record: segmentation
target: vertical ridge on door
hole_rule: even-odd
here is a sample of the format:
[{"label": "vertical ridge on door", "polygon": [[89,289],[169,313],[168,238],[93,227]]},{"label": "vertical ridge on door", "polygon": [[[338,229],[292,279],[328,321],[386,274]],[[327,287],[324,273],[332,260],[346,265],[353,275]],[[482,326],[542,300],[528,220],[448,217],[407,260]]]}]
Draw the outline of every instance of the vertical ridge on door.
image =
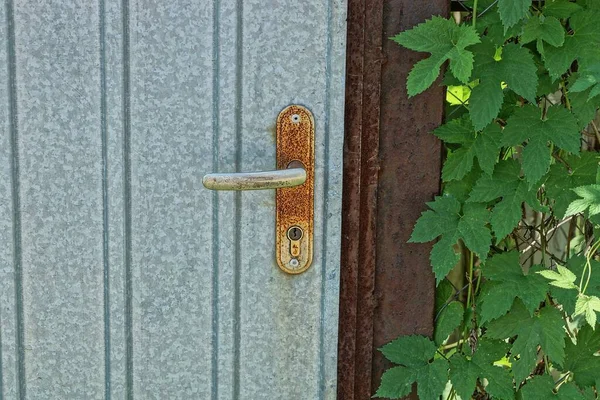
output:
[{"label": "vertical ridge on door", "polygon": [[2,306],[0,313],[0,396],[16,399],[23,381],[23,361],[18,343],[22,341],[22,319],[22,304],[17,306],[20,296],[17,287],[21,286],[20,235],[20,207],[18,177],[18,163],[17,134],[17,124],[14,40],[14,21],[11,1],[0,4],[0,85],[8,90],[0,91],[0,158],[1,162],[0,167],[0,302]]},{"label": "vertical ridge on door", "polygon": [[123,3],[119,0],[104,0],[104,68],[105,78],[104,95],[106,103],[106,143],[107,149],[106,172],[108,239],[108,323],[108,337],[110,341],[108,360],[103,361],[109,365],[108,376],[104,376],[108,391],[105,395],[105,399],[126,399],[128,391],[127,382],[129,361],[127,355],[129,331],[126,319],[127,290],[126,267],[126,247],[131,237],[125,238],[125,222],[127,211],[125,191],[130,191],[130,187],[126,190],[125,159],[130,159],[130,155],[125,154],[125,136],[129,134],[130,128],[125,129],[125,120],[130,120],[130,116],[126,115],[125,98],[126,93],[124,59],[128,52],[124,51],[125,38],[123,33],[128,32],[128,27],[123,24]]},{"label": "vertical ridge on door", "polygon": [[[241,306],[242,252],[241,246],[242,228],[242,192],[235,192],[233,195],[235,199],[235,262],[233,304],[234,304],[233,323],[233,398],[237,400],[240,396],[240,358],[241,328]],[[236,29],[235,80],[235,171],[240,172],[242,168],[243,134],[243,103],[244,95],[243,91],[244,85],[243,75],[244,69],[243,35],[244,29],[244,9],[243,0],[237,0],[236,9],[236,21],[235,25]]]},{"label": "vertical ridge on door", "polygon": [[[220,321],[219,314],[219,268],[220,262],[219,239],[219,193],[215,191],[212,195],[212,243],[211,247],[212,261],[212,283],[211,314],[212,318],[211,335],[211,400],[218,400],[219,396],[219,370],[218,366],[219,358],[219,325]],[[212,118],[212,144],[213,146],[212,169],[219,172],[219,167],[220,147],[219,143],[220,133],[219,114],[220,110],[219,76],[220,72],[220,59],[219,54],[220,42],[219,38],[220,20],[220,0],[213,0],[212,43],[212,56],[213,60],[212,69],[212,101],[213,105]]]},{"label": "vertical ridge on door", "polygon": [[103,291],[104,351],[104,396],[106,400],[110,400],[111,392],[110,388],[111,382],[110,378],[111,376],[110,366],[111,360],[110,341],[110,278],[109,245],[109,222],[108,187],[109,183],[108,178],[108,150],[107,117],[106,78],[106,5],[105,0],[99,0],[99,63],[100,85],[100,122],[101,150],[101,175],[102,197],[102,253],[103,275]]}]

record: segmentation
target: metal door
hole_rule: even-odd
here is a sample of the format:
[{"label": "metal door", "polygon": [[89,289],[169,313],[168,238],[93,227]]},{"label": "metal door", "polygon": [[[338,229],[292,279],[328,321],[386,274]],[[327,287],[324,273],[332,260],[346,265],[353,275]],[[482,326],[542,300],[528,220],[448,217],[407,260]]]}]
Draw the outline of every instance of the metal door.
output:
[{"label": "metal door", "polygon": [[[0,329],[1,397],[8,399],[335,399],[336,371],[345,32],[345,0],[244,0],[6,0],[0,6]],[[211,192],[200,185],[204,173],[274,169],[275,163],[275,121],[280,110],[293,103],[305,105],[314,115],[316,134],[314,262],[302,275],[286,275],[275,262],[275,191]]]}]

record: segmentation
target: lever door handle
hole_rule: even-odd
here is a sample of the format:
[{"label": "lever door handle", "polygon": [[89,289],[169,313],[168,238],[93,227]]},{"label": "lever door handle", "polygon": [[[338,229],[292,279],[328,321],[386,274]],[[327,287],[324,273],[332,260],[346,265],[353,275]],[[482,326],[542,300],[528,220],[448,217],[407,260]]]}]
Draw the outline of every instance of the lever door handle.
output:
[{"label": "lever door handle", "polygon": [[202,182],[207,189],[216,190],[249,190],[276,189],[275,198],[275,248],[277,264],[285,272],[291,274],[301,274],[310,267],[313,257],[314,222],[315,144],[315,123],[312,113],[305,107],[298,105],[290,105],[279,113],[276,124],[276,163],[274,171],[225,173],[211,173],[204,176]]},{"label": "lever door handle", "polygon": [[205,188],[213,190],[252,190],[275,189],[294,187],[305,183],[307,177],[306,170],[300,162],[294,161],[289,164],[287,169],[260,172],[238,173],[216,173],[208,174],[203,177],[202,182]]}]

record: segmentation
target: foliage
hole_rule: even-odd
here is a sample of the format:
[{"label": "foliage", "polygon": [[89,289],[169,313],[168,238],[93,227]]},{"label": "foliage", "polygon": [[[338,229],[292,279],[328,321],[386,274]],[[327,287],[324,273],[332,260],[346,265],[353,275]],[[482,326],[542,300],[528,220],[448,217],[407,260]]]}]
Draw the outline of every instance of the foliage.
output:
[{"label": "foliage", "polygon": [[381,348],[384,356],[396,365],[385,372],[375,397],[400,398],[410,393],[415,383],[421,400],[440,399],[597,399],[600,386],[600,330],[597,325],[597,315],[600,311],[600,154],[600,133],[594,121],[600,100],[600,0],[464,0],[460,23],[437,16],[391,38],[405,48],[430,54],[414,65],[407,79],[408,96],[417,96],[436,82],[442,72],[447,102],[446,122],[433,132],[444,144],[447,153],[442,170],[443,192],[429,203],[414,227],[410,242],[434,242],[429,260],[437,283],[434,339],[418,336],[401,337]]}]

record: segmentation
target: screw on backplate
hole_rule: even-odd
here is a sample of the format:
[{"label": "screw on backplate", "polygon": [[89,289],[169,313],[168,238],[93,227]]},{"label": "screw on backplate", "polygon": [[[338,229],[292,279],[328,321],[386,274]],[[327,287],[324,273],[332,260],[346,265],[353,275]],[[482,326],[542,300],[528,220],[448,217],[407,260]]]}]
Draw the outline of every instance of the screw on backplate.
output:
[{"label": "screw on backplate", "polygon": [[297,241],[301,239],[303,235],[303,231],[300,227],[296,226],[293,226],[289,228],[287,233],[288,237],[291,241]]},{"label": "screw on backplate", "polygon": [[296,258],[292,258],[289,263],[292,268],[295,268],[299,266],[299,262]]}]

